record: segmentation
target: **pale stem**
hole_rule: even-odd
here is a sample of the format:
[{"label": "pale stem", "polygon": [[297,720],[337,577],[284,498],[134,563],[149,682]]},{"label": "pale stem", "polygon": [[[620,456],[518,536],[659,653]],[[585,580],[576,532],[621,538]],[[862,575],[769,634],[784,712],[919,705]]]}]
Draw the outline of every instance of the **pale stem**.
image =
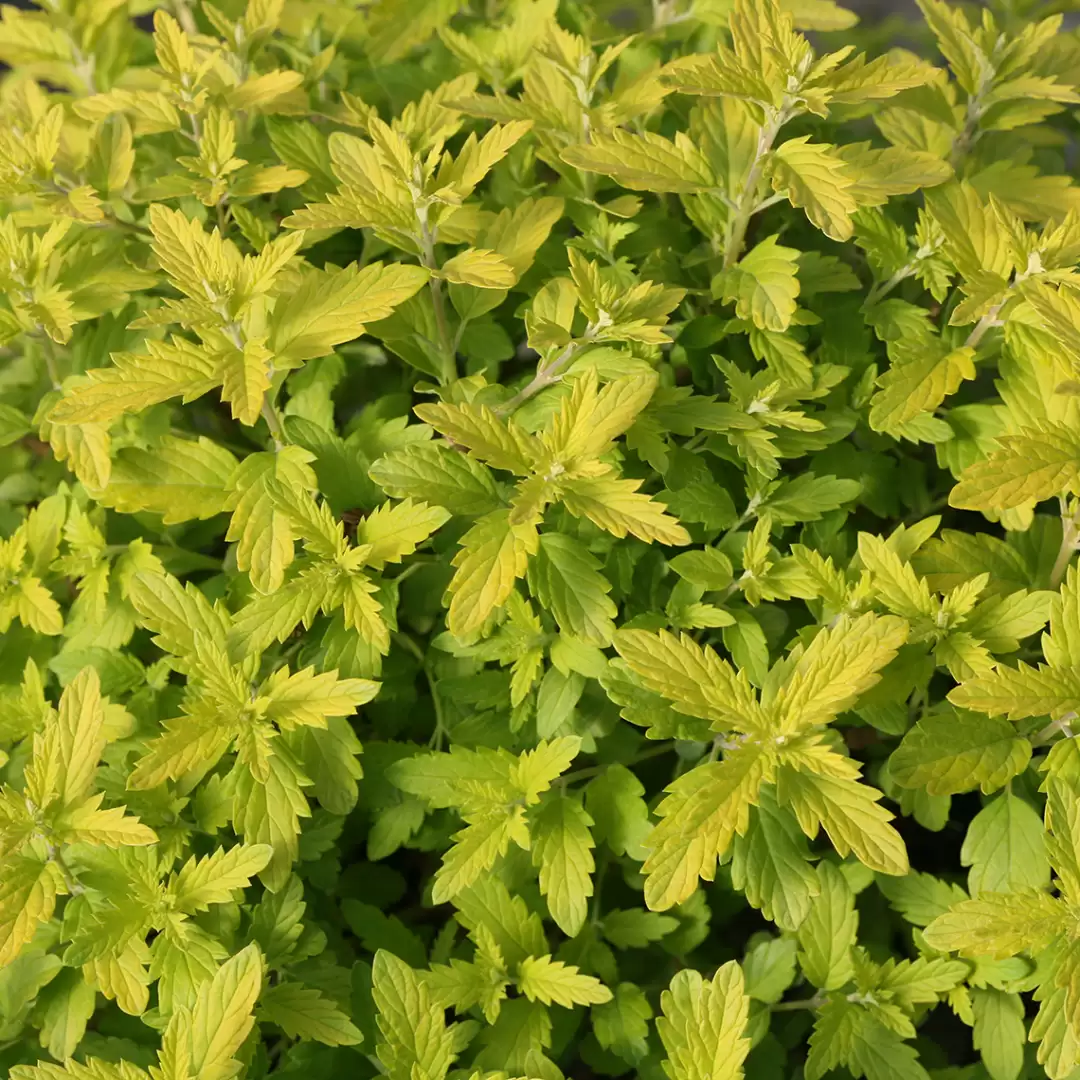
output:
[{"label": "pale stem", "polygon": [[902,282],[912,276],[915,270],[916,260],[912,260],[896,271],[889,279],[873,286],[867,295],[863,305],[863,311],[879,302]]},{"label": "pale stem", "polygon": [[1065,576],[1069,563],[1078,546],[1078,535],[1077,524],[1074,516],[1063,512],[1061,516],[1063,533],[1061,543],[1050,577],[1050,586],[1056,589],[1061,583]]},{"label": "pale stem", "polygon": [[817,1009],[826,1003],[827,998],[822,994],[819,993],[810,998],[786,1002],[781,1002],[770,1006],[771,1011],[775,1012],[780,1011],[793,1011],[807,1009]]},{"label": "pale stem", "polygon": [[542,390],[558,381],[559,373],[569,362],[575,354],[577,343],[570,343],[550,364],[539,369],[531,381],[509,399],[494,410],[496,415],[505,417],[513,413],[519,406]]},{"label": "pale stem", "polygon": [[434,311],[441,355],[442,369],[440,380],[444,385],[453,381],[457,376],[456,361],[456,350],[450,334],[441,279],[437,275],[439,268],[436,261],[434,247],[434,237],[428,226],[425,214],[417,214],[421,229],[422,265],[430,271],[429,283]]},{"label": "pale stem", "polygon": [[288,443],[280,416],[272,400],[272,391],[267,389],[261,408],[261,415],[266,422],[273,440],[275,451],[280,451]]},{"label": "pale stem", "polygon": [[1043,269],[1039,255],[1035,253],[1030,255],[1025,269],[1015,271],[1003,297],[988,310],[978,321],[964,342],[965,347],[976,348],[988,330],[1001,324],[999,316],[1007,301],[1011,298],[1016,287],[1034,274],[1041,273]]},{"label": "pale stem", "polygon": [[494,410],[496,415],[504,417],[510,415],[523,403],[560,379],[561,373],[586,345],[590,345],[601,328],[590,323],[581,340],[568,343],[556,358],[546,365],[539,368],[533,379],[514,395]]},{"label": "pale stem", "polygon": [[980,81],[975,93],[970,96],[966,104],[964,127],[954,140],[950,152],[950,163],[955,169],[967,154],[979,137],[978,126],[984,112],[983,99],[992,86],[996,74],[995,70],[983,56],[984,63]]},{"label": "pale stem", "polygon": [[980,318],[964,342],[965,347],[976,348],[989,329],[997,324],[999,314],[1005,301],[1003,300],[996,304]]},{"label": "pale stem", "polygon": [[182,29],[189,37],[198,35],[199,32],[192,13],[185,0],[173,0],[173,13]]},{"label": "pale stem", "polygon": [[1070,711],[1057,720],[1047,725],[1031,737],[1032,744],[1036,746],[1044,745],[1052,741],[1055,735],[1062,733],[1068,738],[1075,737],[1070,724],[1078,717],[1076,711]]},{"label": "pale stem", "polygon": [[[677,746],[673,739],[642,751],[625,762],[628,767],[674,751]],[[565,774],[559,779],[566,785],[592,778],[604,772],[609,767],[606,763],[597,765],[584,767]]]},{"label": "pale stem", "polygon": [[77,880],[64,858],[61,850],[46,840],[48,856],[60,871],[69,895],[75,896],[83,892],[84,888]]},{"label": "pale stem", "polygon": [[61,389],[61,380],[55,346],[49,335],[42,330],[42,351],[48,376],[52,384],[53,389]]},{"label": "pale stem", "polygon": [[735,203],[734,215],[731,221],[725,247],[723,265],[725,269],[734,265],[741,256],[750,219],[762,206],[757,200],[757,191],[763,172],[766,155],[770,152],[780,128],[788,118],[787,111],[782,108],[772,112],[760,129],[754,160],[748,173],[742,190]]}]

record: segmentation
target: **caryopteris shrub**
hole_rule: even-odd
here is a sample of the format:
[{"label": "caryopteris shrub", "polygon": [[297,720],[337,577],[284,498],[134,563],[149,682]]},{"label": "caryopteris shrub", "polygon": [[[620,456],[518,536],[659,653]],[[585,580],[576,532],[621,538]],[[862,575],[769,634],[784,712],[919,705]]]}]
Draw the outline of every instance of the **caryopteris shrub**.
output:
[{"label": "caryopteris shrub", "polygon": [[374,0],[239,0],[149,12],[145,0],[49,0],[34,14],[4,7],[0,36],[0,652],[0,1072],[14,1080],[638,1079],[643,1080],[1008,1080],[1080,1077],[1080,574],[1080,187],[1073,185],[1080,36],[1026,0],[970,11],[921,0],[923,21],[867,32],[830,0]]}]

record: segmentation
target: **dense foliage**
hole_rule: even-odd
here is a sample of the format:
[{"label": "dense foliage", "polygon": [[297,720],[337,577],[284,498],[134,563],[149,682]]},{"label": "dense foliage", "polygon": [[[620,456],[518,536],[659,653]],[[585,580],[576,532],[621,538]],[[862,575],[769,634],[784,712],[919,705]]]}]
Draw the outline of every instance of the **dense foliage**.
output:
[{"label": "dense foliage", "polygon": [[47,0],[39,13],[3,8],[0,36],[0,523],[0,1071],[16,1080],[579,1078],[965,1080],[1080,1077],[1080,574],[1080,190],[1067,175],[1080,85],[1080,36],[1025,0],[972,12],[921,0],[924,24],[867,32],[830,0],[597,0],[238,1],[153,11],[141,0]]}]

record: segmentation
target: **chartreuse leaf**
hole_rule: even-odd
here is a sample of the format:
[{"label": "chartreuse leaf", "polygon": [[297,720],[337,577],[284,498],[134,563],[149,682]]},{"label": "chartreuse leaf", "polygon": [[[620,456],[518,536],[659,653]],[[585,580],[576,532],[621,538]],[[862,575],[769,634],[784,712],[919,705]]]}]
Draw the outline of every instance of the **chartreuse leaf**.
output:
[{"label": "chartreuse leaf", "polygon": [[725,301],[735,303],[737,317],[750,320],[762,330],[782,331],[787,329],[795,312],[799,286],[797,272],[799,251],[777,244],[777,236],[771,236],[758,244],[742,258],[736,266],[715,278],[712,285],[713,293]]},{"label": "chartreuse leaf", "polygon": [[833,240],[846,240],[853,232],[851,216],[858,204],[850,192],[853,182],[846,163],[829,146],[813,143],[805,136],[788,140],[776,148],[768,166],[774,190],[788,199],[792,205],[803,209],[812,223]]},{"label": "chartreuse leaf", "polygon": [[[504,418],[484,405],[418,405],[417,415],[491,467],[520,476],[510,511],[496,510],[482,517],[464,537],[453,565],[458,569],[451,583],[450,629],[457,637],[469,637],[481,629],[490,614],[507,602],[515,579],[524,575],[531,559],[539,550],[537,526],[547,505],[560,501],[569,512],[620,538],[629,534],[643,540],[682,545],[690,539],[685,529],[666,513],[662,504],[639,491],[641,481],[615,476],[609,465],[599,460],[648,403],[656,384],[652,378],[632,376],[617,380],[598,391],[596,369],[588,369],[578,380],[540,437],[529,434],[512,418]],[[544,582],[561,591],[545,572],[561,556],[565,572],[571,572],[566,549],[550,548],[544,567],[536,576],[536,588]],[[607,607],[593,582],[591,607]],[[583,626],[584,613],[575,616],[577,626]],[[561,612],[570,619],[565,603]]]},{"label": "chartreuse leaf", "polygon": [[420,267],[395,264],[385,265],[375,262],[359,270],[354,266],[335,272],[309,271],[285,303],[276,308],[269,338],[269,346],[273,354],[289,365],[328,354],[334,346],[362,335],[366,324],[386,318],[398,306],[414,295],[427,282],[428,272]]},{"label": "chartreuse leaf", "polygon": [[933,795],[949,795],[980,788],[985,795],[997,790],[1025,768],[1032,754],[1029,741],[1017,736],[1015,727],[1006,721],[989,719],[963,710],[950,710],[939,715],[925,717],[909,730],[890,760],[890,773],[899,785],[911,788],[923,788]]},{"label": "chartreuse leaf", "polygon": [[126,513],[145,511],[161,514],[163,524],[169,525],[191,520],[211,517],[226,510],[233,475],[237,465],[235,457],[227,450],[205,437],[192,440],[166,436],[153,451],[131,448],[122,451],[112,465],[108,480],[99,498],[101,504]]},{"label": "chartreuse leaf", "polygon": [[590,828],[593,822],[579,800],[564,796],[551,798],[538,809],[531,823],[531,846],[534,862],[539,868],[539,883],[554,922],[570,937],[576,936],[586,920],[588,899],[594,893],[591,877],[594,866],[592,851],[594,844]]},{"label": "chartreuse leaf", "polygon": [[258,845],[236,845],[228,849],[219,849],[210,855],[199,859],[191,857],[170,882],[170,892],[177,907],[190,913],[208,909],[212,904],[228,902],[235,891],[247,887],[252,877],[264,868],[273,854],[270,848]]},{"label": "chartreuse leaf", "polygon": [[321,994],[319,990],[298,983],[284,982],[269,988],[262,994],[259,1004],[259,1018],[271,1022],[284,1031],[290,1038],[310,1039],[329,1046],[352,1045],[362,1041],[362,1035],[335,1003]]},{"label": "chartreuse leaf", "polygon": [[597,132],[587,144],[569,147],[560,153],[563,160],[579,169],[610,176],[623,187],[639,191],[692,193],[707,190],[715,185],[714,173],[709,163],[684,133],[677,133],[673,142],[650,132],[638,134],[617,130],[607,134]]},{"label": "chartreuse leaf", "polygon": [[408,965],[387,951],[379,950],[375,955],[372,977],[372,988],[380,1037],[376,1050],[380,1061],[393,1080],[444,1080],[455,1055],[453,1032],[446,1026],[443,1010],[432,1003],[427,986]]},{"label": "chartreuse leaf", "polygon": [[514,524],[509,511],[498,510],[482,517],[462,539],[462,547],[454,559],[455,575],[450,585],[451,599],[449,621],[451,632],[463,638],[477,633],[491,615],[507,601],[517,579],[525,575],[529,559],[538,549],[539,539],[534,524]]},{"label": "chartreuse leaf", "polygon": [[226,539],[237,543],[236,556],[238,569],[248,572],[256,589],[264,593],[274,592],[283,585],[285,573],[295,556],[294,541],[299,537],[287,511],[275,500],[272,481],[277,480],[285,484],[310,489],[317,488],[317,479],[310,465],[313,456],[299,447],[286,447],[278,454],[253,454],[247,457],[231,477],[227,505],[232,514]]},{"label": "chartreuse leaf", "polygon": [[745,836],[763,784],[777,782],[780,806],[790,807],[799,826],[812,839],[823,825],[841,855],[853,851],[867,865],[887,873],[905,873],[907,860],[902,841],[888,823],[890,814],[878,805],[879,793],[858,782],[858,767],[829,749],[812,729],[828,722],[878,680],[877,672],[894,657],[908,630],[902,619],[869,615],[819,632],[809,648],[789,657],[785,683],[771,702],[759,702],[744,674],[737,673],[711,650],[664,632],[620,631],[615,647],[648,688],[666,696],[679,711],[711,721],[715,731],[741,731],[746,738],[731,742],[722,761],[703,764],[670,785],[656,812],[661,819],[648,840],[646,899],[651,908],[662,910],[685,899],[694,890],[698,876],[712,881],[716,859],[724,855],[735,836]]},{"label": "chartreuse leaf", "polygon": [[813,899],[819,892],[819,882],[809,862],[807,844],[794,817],[779,807],[768,788],[763,788],[745,836],[736,836],[733,844],[731,871],[733,884],[746,894],[747,901],[783,930],[796,930],[810,912]]},{"label": "chartreuse leaf", "polygon": [[749,1005],[741,969],[733,960],[720,967],[710,982],[690,968],[680,971],[661,995],[662,1016],[657,1019],[657,1027],[667,1055],[663,1068],[671,1080],[733,1080],[743,1075],[743,1063],[749,1050],[749,1040],[744,1037]]},{"label": "chartreuse leaf", "polygon": [[8,966],[32,939],[39,925],[52,917],[58,893],[63,887],[61,875],[56,871],[53,862],[18,856],[5,859],[3,880],[0,884],[0,966]]},{"label": "chartreuse leaf", "polygon": [[724,726],[732,726],[745,717],[754,719],[758,706],[748,680],[718,656],[714,650],[701,648],[687,635],[675,636],[664,631],[654,634],[641,631],[624,630],[617,635],[614,646],[647,687],[669,699],[678,711]]},{"label": "chartreuse leaf", "polygon": [[973,1028],[973,1045],[979,1052],[984,1065],[993,1080],[1016,1080],[1022,1070],[1026,1037],[1023,1002],[1019,995],[990,987],[985,989],[977,988],[972,991],[972,1005],[975,1022]]},{"label": "chartreuse leaf", "polygon": [[987,893],[1005,893],[1024,888],[1044,889],[1049,886],[1050,872],[1042,820],[1029,804],[1006,790],[980,811],[970,823],[961,852],[961,863],[971,867],[968,879],[968,891],[973,897]]},{"label": "chartreuse leaf", "polygon": [[372,477],[390,496],[402,498],[410,497],[466,515],[479,515],[498,508],[499,498],[494,482],[487,468],[470,457],[449,451],[436,444],[418,444],[394,451],[375,462],[371,470]]},{"label": "chartreuse leaf", "polygon": [[929,1075],[919,1062],[915,1049],[868,1011],[841,999],[834,999],[822,1008],[811,1036],[806,1070],[807,1080],[816,1080],[832,1069],[843,1066],[855,1077],[864,1077],[868,1080],[925,1080]]},{"label": "chartreuse leaf", "polygon": [[556,533],[541,535],[536,557],[530,561],[528,575],[530,590],[540,604],[552,613],[563,630],[592,643],[603,646],[610,643],[614,630],[613,618],[618,611],[608,595],[612,587],[600,572],[600,564],[586,549],[571,537]]},{"label": "chartreuse leaf", "polygon": [[1064,904],[1044,892],[1032,889],[1025,889],[1007,893],[989,893],[983,896],[958,902],[927,926],[924,935],[931,947],[945,951],[956,951],[964,955],[1003,958],[1029,950],[1036,952],[1045,947],[1068,926],[1068,914]]},{"label": "chartreuse leaf", "polygon": [[1006,510],[1031,502],[1038,502],[1065,491],[1074,492],[1080,477],[1080,444],[1072,431],[1055,424],[1044,424],[1039,429],[999,435],[996,440],[998,446],[984,460],[975,462],[966,469],[950,494],[950,504],[956,507],[985,510]]},{"label": "chartreuse leaf", "polygon": [[844,985],[853,975],[851,951],[855,944],[858,922],[853,895],[843,875],[829,862],[821,862],[817,868],[817,895],[812,899],[807,916],[801,921],[798,932],[800,966],[811,983],[823,990],[834,990]]},{"label": "chartreuse leaf", "polygon": [[797,662],[777,695],[774,707],[779,727],[785,734],[827,722],[850,706],[879,680],[878,672],[892,659],[907,637],[908,629],[903,620],[889,616],[864,615],[850,621],[841,619],[833,626],[818,633]]},{"label": "chartreuse leaf", "polygon": [[188,1074],[213,1080],[224,1080],[239,1068],[235,1057],[255,1023],[253,1008],[261,990],[264,971],[263,959],[257,947],[252,944],[239,952],[220,967],[214,976],[200,987],[193,1009],[176,1011],[165,1030],[159,1055],[160,1069],[164,1075]]},{"label": "chartreuse leaf", "polygon": [[517,983],[522,993],[531,1001],[538,1000],[546,1004],[556,1004],[569,1008],[577,1004],[586,1005],[602,1004],[611,1000],[611,992],[594,977],[582,974],[575,968],[554,960],[550,957],[530,957],[518,964]]},{"label": "chartreuse leaf", "polygon": [[440,506],[431,506],[406,499],[398,504],[386,503],[364,519],[357,527],[357,543],[371,546],[365,558],[366,565],[380,571],[388,563],[398,563],[411,554],[433,534],[451,515]]},{"label": "chartreuse leaf", "polygon": [[548,894],[553,916],[562,927],[580,927],[590,889],[588,876],[592,869],[590,820],[580,804],[558,798],[529,813],[557,777],[568,767],[580,748],[580,738],[568,736],[539,744],[536,748],[517,757],[504,750],[455,750],[403,759],[392,768],[391,779],[400,789],[418,796],[434,808],[451,807],[459,810],[468,827],[455,835],[455,845],[449,850],[435,879],[433,894],[437,901],[449,899],[470,886],[507,851],[511,843],[526,850],[532,847],[541,866],[542,889]]},{"label": "chartreuse leaf", "polygon": [[749,826],[750,809],[756,803],[760,787],[774,777],[772,762],[765,752],[751,744],[730,752],[723,761],[699,766],[669,786],[665,797],[656,812],[660,820],[647,841],[650,851],[643,868],[646,873],[645,900],[653,910],[665,910],[685,900],[697,887],[698,879],[713,880],[718,857],[726,851],[735,835],[745,833]]},{"label": "chartreuse leaf", "polygon": [[974,349],[964,346],[950,350],[929,342],[918,357],[894,362],[887,372],[878,380],[880,388],[872,400],[870,424],[877,431],[900,431],[905,423],[913,420],[921,413],[934,410],[948,397],[957,392],[963,381],[975,378]]}]

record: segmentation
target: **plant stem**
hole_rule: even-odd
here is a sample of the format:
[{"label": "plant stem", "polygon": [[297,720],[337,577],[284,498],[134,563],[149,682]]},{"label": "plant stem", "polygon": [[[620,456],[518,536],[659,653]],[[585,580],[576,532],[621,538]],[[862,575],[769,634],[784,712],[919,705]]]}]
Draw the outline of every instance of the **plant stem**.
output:
[{"label": "plant stem", "polygon": [[508,416],[527,400],[558,380],[561,370],[566,367],[575,354],[578,347],[577,342],[572,342],[547,366],[539,368],[536,374],[530,382],[509,399],[494,410],[497,416]]},{"label": "plant stem", "polygon": [[912,260],[896,271],[889,279],[872,287],[865,299],[861,310],[866,310],[879,302],[903,281],[910,277],[914,272],[916,260]]},{"label": "plant stem", "polygon": [[442,380],[444,384],[454,381],[457,375],[456,362],[456,351],[450,337],[441,280],[433,276],[430,280],[430,285],[440,346],[442,353],[443,367]]},{"label": "plant stem", "polygon": [[173,0],[172,8],[175,16],[182,29],[189,37],[198,35],[199,32],[192,13],[185,0]]},{"label": "plant stem", "polygon": [[97,223],[92,227],[105,229],[112,228],[120,230],[145,241],[153,242],[153,235],[146,229],[131,223],[123,221],[111,215],[106,210],[106,218],[102,221]]},{"label": "plant stem", "polygon": [[1067,738],[1075,737],[1070,724],[1078,717],[1076,711],[1069,711],[1057,720],[1050,723],[1033,735],[1030,740],[1033,746],[1041,746],[1050,743],[1057,734],[1064,733]]},{"label": "plant stem", "polygon": [[54,343],[47,333],[42,331],[42,350],[48,376],[52,384],[53,389],[60,389],[62,380],[60,375]]},{"label": "plant stem", "polygon": [[[674,749],[674,742],[666,742],[661,745],[643,751],[633,757],[628,761],[620,763],[630,766],[657,757],[670,752]],[[601,764],[580,769],[565,774],[560,778],[562,782],[567,783],[575,782],[596,776],[608,768],[608,764]]]},{"label": "plant stem", "polygon": [[774,1004],[770,1006],[771,1011],[776,1012],[789,1011],[793,1011],[805,1009],[816,1009],[821,1007],[825,1002],[825,997],[819,993],[810,998]]},{"label": "plant stem", "polygon": [[964,342],[964,346],[975,349],[987,332],[997,323],[999,314],[1005,301],[1003,300],[996,304],[980,318]]},{"label": "plant stem", "polygon": [[265,394],[261,409],[261,415],[266,422],[273,440],[275,452],[281,451],[288,442],[280,416],[272,399],[273,391],[268,389]]},{"label": "plant stem", "polygon": [[605,849],[599,856],[594,876],[594,892],[590,909],[590,923],[594,926],[599,924],[601,917],[601,900],[603,880],[610,863],[610,854]]},{"label": "plant stem", "polygon": [[429,743],[429,748],[437,752],[443,750],[443,744],[446,733],[445,719],[441,700],[438,690],[436,680],[427,663],[425,663],[423,669],[431,695],[436,718],[436,726]]},{"label": "plant stem", "polygon": [[442,370],[440,377],[441,384],[445,385],[455,380],[457,375],[455,346],[450,334],[446,311],[441,278],[437,276],[439,270],[434,251],[435,238],[428,225],[426,208],[417,211],[417,218],[420,225],[421,259],[422,265],[430,271],[429,282],[435,316]]},{"label": "plant stem", "polygon": [[581,339],[568,343],[557,357],[548,364],[539,368],[533,379],[514,395],[494,410],[497,416],[505,417],[513,413],[519,406],[539,392],[558,381],[563,370],[575,359],[579,352],[593,341],[601,327],[590,323]]},{"label": "plant stem", "polygon": [[992,86],[997,71],[986,62],[976,91],[968,98],[965,113],[964,127],[954,140],[950,152],[949,160],[954,169],[959,166],[981,134],[977,129],[984,112],[983,99]]},{"label": "plant stem", "polygon": [[770,152],[780,128],[788,118],[787,110],[783,107],[772,111],[760,129],[755,156],[742,189],[736,201],[734,214],[729,225],[722,266],[726,269],[734,265],[742,255],[747,230],[750,219],[761,207],[757,199],[757,191],[763,172],[766,155]]},{"label": "plant stem", "polygon": [[60,871],[69,895],[75,896],[83,892],[84,888],[78,881],[63,857],[62,851],[46,840],[49,859],[55,864]]},{"label": "plant stem", "polygon": [[1061,518],[1063,533],[1059,550],[1050,577],[1051,588],[1056,589],[1061,583],[1065,576],[1069,563],[1078,546],[1078,533],[1076,520],[1074,515],[1066,513],[1063,504]]}]

